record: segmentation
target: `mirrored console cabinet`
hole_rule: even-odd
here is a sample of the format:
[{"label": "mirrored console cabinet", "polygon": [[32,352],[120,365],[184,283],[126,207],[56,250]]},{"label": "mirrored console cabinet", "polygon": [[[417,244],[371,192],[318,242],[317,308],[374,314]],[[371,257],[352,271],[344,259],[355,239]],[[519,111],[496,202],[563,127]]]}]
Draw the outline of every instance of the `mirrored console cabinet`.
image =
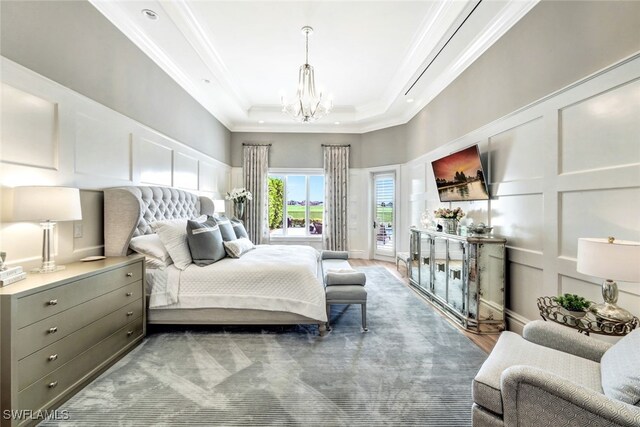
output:
[{"label": "mirrored console cabinet", "polygon": [[505,329],[504,305],[505,301],[505,249],[506,239],[487,236],[461,236],[434,231],[412,228],[411,232],[409,276],[411,284],[424,294],[446,314],[466,329],[475,333],[498,333]]}]

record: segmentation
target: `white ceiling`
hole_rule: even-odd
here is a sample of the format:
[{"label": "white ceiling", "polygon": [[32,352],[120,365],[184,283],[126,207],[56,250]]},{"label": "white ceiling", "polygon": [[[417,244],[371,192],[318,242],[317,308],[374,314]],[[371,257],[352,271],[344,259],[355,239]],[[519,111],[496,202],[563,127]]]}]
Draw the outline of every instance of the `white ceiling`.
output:
[{"label": "white ceiling", "polygon": [[[537,0],[479,0],[367,1],[214,1],[193,0],[119,1],[89,0],[101,12],[199,102],[232,131],[307,132],[337,132],[360,133],[406,123],[536,4]],[[317,85],[333,98],[335,107],[331,114],[314,123],[297,123],[281,112],[280,97],[292,98],[296,89],[298,68],[304,61],[304,38],[299,29],[308,24],[315,29],[309,41],[309,62],[315,69]],[[143,8],[157,12],[158,19],[150,20],[142,12]],[[406,93],[429,64],[428,69],[406,95]]]}]

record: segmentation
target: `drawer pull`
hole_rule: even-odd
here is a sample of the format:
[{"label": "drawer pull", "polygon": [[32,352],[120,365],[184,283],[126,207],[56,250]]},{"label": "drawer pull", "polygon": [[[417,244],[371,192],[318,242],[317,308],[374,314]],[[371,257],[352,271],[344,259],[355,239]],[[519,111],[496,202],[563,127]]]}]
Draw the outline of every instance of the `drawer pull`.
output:
[{"label": "drawer pull", "polygon": [[48,357],[48,361],[53,361],[57,360],[58,356],[58,354],[53,354]]},{"label": "drawer pull", "polygon": [[58,301],[57,299],[51,299],[48,303],[49,306],[53,306],[57,305]]},{"label": "drawer pull", "polygon": [[51,327],[50,329],[49,327],[48,333],[52,334],[57,332],[58,330],[58,328],[56,327]]},{"label": "drawer pull", "polygon": [[128,292],[127,291],[126,296],[129,297],[133,295],[133,292]]},{"label": "drawer pull", "polygon": [[131,336],[133,333],[133,331],[131,330],[127,332],[127,336]]},{"label": "drawer pull", "polygon": [[134,312],[132,311],[130,311],[126,313],[126,317],[127,315],[128,317],[133,315]]},{"label": "drawer pull", "polygon": [[127,272],[126,275],[126,277],[132,277],[133,275],[133,273],[129,272]]},{"label": "drawer pull", "polygon": [[48,384],[48,388],[54,388],[58,385],[58,381],[53,381]]}]

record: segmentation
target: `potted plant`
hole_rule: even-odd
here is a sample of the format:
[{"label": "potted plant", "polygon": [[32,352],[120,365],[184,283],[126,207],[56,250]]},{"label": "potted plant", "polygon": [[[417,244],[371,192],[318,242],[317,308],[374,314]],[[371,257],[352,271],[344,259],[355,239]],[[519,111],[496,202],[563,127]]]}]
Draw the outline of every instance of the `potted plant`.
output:
[{"label": "potted plant", "polygon": [[566,293],[563,295],[552,298],[561,307],[560,311],[566,314],[573,316],[573,318],[578,319],[584,317],[586,313],[592,302],[578,295]]}]

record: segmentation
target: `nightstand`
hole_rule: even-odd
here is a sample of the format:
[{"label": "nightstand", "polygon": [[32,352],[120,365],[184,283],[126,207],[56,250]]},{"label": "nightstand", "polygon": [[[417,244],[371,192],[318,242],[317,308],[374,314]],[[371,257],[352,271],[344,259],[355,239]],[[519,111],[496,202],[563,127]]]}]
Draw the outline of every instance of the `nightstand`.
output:
[{"label": "nightstand", "polygon": [[[139,343],[146,333],[146,317],[144,287],[144,256],[113,257],[98,261],[67,264],[66,270],[45,274],[29,274],[25,280],[0,288],[0,426],[35,424],[43,419],[42,411],[54,409],[81,389]],[[12,420],[7,410],[27,410]]]}]

